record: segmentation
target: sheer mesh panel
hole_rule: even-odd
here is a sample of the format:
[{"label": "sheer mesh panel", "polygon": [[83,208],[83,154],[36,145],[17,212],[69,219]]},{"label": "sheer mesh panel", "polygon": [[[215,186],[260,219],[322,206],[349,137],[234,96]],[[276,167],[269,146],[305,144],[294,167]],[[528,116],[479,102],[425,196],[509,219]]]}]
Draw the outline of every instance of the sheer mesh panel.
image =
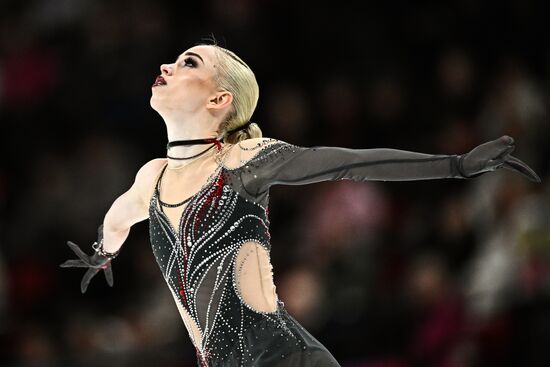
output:
[{"label": "sheer mesh panel", "polygon": [[182,319],[190,337],[193,343],[197,347],[202,344],[202,334],[197,324],[189,314],[182,306],[178,298],[174,293],[172,289],[169,287],[172,295],[174,299],[179,312]]},{"label": "sheer mesh panel", "polygon": [[202,330],[207,334],[212,330],[212,326],[215,320],[223,295],[224,288],[223,286],[227,280],[230,273],[231,257],[228,256],[213,263],[209,270],[206,272],[202,281],[198,286],[196,298],[197,316]]},{"label": "sheer mesh panel", "polygon": [[265,138],[260,140],[254,139],[255,143],[244,141],[229,149],[242,149],[238,152],[232,154],[230,159],[226,159],[224,163],[229,175],[233,176],[233,188],[247,199],[267,205],[267,194],[269,187],[276,184],[301,185],[331,180],[378,181],[399,181],[450,178],[460,178],[453,169],[451,155],[434,155],[387,148],[355,149],[336,147],[302,147],[274,139]]}]

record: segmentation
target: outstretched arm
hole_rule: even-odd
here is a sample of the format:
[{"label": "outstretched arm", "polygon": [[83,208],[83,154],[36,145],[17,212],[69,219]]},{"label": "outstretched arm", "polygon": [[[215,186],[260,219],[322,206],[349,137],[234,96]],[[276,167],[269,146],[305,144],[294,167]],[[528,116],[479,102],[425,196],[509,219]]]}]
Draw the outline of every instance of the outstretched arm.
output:
[{"label": "outstretched arm", "polygon": [[141,176],[144,174],[143,167],[136,176],[136,180],[130,189],[116,199],[111,206],[104,217],[103,226],[103,247],[106,252],[113,253],[118,252],[128,235],[131,226],[143,220],[147,219],[148,215],[148,206],[143,195],[143,185]]},{"label": "outstretched arm", "polygon": [[103,248],[106,252],[113,253],[119,251],[122,245],[128,236],[131,226],[148,218],[149,199],[152,192],[153,182],[155,177],[164,163],[165,159],[155,159],[146,163],[137,173],[133,184],[130,189],[117,198],[113,203],[104,218],[103,225]]},{"label": "outstretched arm", "polygon": [[113,277],[111,265],[111,260],[115,258],[128,235],[132,225],[148,217],[148,199],[152,186],[153,178],[165,160],[153,160],[144,165],[138,172],[134,183],[129,190],[116,199],[106,214],[103,223],[98,230],[98,238],[93,247],[95,251],[92,255],[88,255],[77,245],[69,240],[67,244],[75,253],[79,259],[71,259],[63,263],[60,267],[82,267],[88,269],[81,281],[81,292],[85,292],[91,280],[99,271],[103,269],[108,284],[113,287]]},{"label": "outstretched arm", "polygon": [[514,148],[514,142],[512,138],[504,136],[498,139],[481,145],[464,155],[434,155],[386,148],[368,149],[351,149],[336,147],[319,147],[305,148],[274,140],[257,142],[258,146],[265,144],[258,154],[251,159],[244,168],[241,178],[247,190],[252,194],[258,195],[264,192],[271,186],[277,184],[299,185],[329,180],[341,180],[346,179],[358,181],[372,180],[395,181],[447,178],[467,178],[502,167],[518,171],[534,181],[541,181],[527,165],[510,155]]}]

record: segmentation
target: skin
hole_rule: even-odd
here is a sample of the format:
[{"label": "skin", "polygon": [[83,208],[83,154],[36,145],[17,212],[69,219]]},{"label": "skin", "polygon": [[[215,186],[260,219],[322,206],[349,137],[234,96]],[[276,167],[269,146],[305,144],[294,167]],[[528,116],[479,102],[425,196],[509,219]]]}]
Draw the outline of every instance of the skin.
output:
[{"label": "skin", "polygon": [[[182,53],[174,63],[160,65],[161,76],[166,80],[166,85],[152,87],[151,107],[160,114],[166,125],[168,141],[204,138],[221,138],[220,125],[230,111],[233,96],[230,92],[218,89],[215,80],[217,63],[216,50],[210,46],[195,46]],[[140,168],[130,189],[115,200],[104,217],[104,249],[110,253],[119,249],[126,239],[132,225],[148,218],[149,203],[160,171],[168,160],[168,166],[162,178],[161,199],[166,202],[177,203],[191,196],[198,191],[217,167],[215,159],[216,148],[212,148],[207,153],[189,161],[181,161],[163,158],[151,160]],[[239,148],[234,150],[232,144],[224,144],[222,151],[225,164],[236,165],[243,160],[247,160],[250,153]],[[203,145],[171,147],[168,155],[176,157],[188,157],[201,152],[209,146]],[[175,229],[185,206],[175,208],[165,208],[165,212]],[[255,146],[259,139],[248,139],[241,144],[243,148]]]}]

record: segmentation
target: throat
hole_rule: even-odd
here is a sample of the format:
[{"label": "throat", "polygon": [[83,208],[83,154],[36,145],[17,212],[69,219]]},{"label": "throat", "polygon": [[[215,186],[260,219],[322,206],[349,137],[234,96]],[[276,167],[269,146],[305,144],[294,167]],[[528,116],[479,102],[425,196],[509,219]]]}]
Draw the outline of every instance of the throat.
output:
[{"label": "throat", "polygon": [[[222,141],[214,138],[205,138],[203,139],[198,139],[180,140],[170,141],[167,145],[167,157],[169,161],[182,162],[189,162],[198,158],[204,155],[208,155],[210,151],[220,152],[222,148]],[[177,163],[172,166],[175,167],[181,167],[186,165]]]}]

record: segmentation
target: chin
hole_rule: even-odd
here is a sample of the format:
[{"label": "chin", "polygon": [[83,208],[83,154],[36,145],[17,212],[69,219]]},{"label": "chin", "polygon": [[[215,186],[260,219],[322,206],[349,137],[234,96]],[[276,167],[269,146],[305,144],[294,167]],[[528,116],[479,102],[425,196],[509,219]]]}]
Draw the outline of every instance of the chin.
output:
[{"label": "chin", "polygon": [[150,100],[150,104],[151,108],[157,112],[164,120],[166,118],[165,117],[169,115],[170,110],[171,109],[167,108],[166,103],[164,103],[160,100],[156,98],[152,97]]},{"label": "chin", "polygon": [[159,100],[153,94],[150,99],[150,105],[152,108],[154,110],[158,112],[159,112],[160,104],[161,104]]}]

